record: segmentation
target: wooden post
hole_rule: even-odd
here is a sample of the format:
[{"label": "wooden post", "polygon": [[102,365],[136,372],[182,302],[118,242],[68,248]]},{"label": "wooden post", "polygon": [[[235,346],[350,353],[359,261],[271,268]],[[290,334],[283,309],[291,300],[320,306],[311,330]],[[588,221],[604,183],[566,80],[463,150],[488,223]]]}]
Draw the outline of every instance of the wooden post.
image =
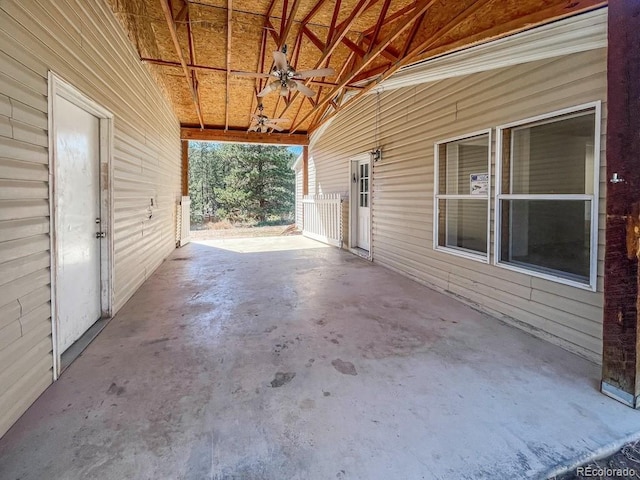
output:
[{"label": "wooden post", "polygon": [[188,169],[189,171],[188,150],[189,150],[188,146],[189,142],[185,140],[181,141],[182,147],[182,166],[181,170],[182,190],[182,196],[189,196],[189,176]]},{"label": "wooden post", "polygon": [[308,147],[303,145],[303,160],[302,164],[303,174],[303,195],[309,195],[309,186],[308,163]]},{"label": "wooden post", "polygon": [[609,3],[608,22],[608,54],[607,77],[608,82],[607,109],[607,194],[606,239],[604,285],[603,349],[602,392],[634,408],[640,408],[640,299],[639,295],[640,273],[638,264],[640,232],[640,133],[640,50],[640,3],[634,1],[614,0]]}]

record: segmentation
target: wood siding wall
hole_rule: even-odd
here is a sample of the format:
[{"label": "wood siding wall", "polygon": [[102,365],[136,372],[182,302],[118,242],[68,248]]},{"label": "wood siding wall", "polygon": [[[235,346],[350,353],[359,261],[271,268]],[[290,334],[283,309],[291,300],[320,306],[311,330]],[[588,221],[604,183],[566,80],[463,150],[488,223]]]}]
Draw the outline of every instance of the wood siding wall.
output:
[{"label": "wood siding wall", "polygon": [[[112,13],[103,0],[62,0],[43,2],[11,0],[0,0],[0,179],[0,437],[52,381],[52,362],[48,174],[48,70],[53,71],[114,114],[113,182],[115,231],[114,312],[121,307],[175,246],[175,206],[180,194],[180,156],[179,125],[167,102],[134,51]],[[149,220],[148,209],[152,197],[156,205]]]},{"label": "wood siding wall", "polygon": [[[349,157],[371,150],[377,143],[383,148],[383,160],[373,166],[372,248],[374,261],[438,289],[460,297],[485,311],[598,362],[601,358],[602,331],[604,226],[606,102],[606,49],[594,50],[401,89],[369,96],[337,117],[314,143],[310,154],[315,158],[315,176],[319,191],[349,193]],[[469,260],[433,250],[433,193],[434,171],[433,144],[438,141],[596,100],[602,100],[602,148],[600,163],[599,239],[597,292],[592,292]],[[492,173],[495,174],[495,128],[492,150]],[[492,263],[494,215],[491,211]],[[377,136],[374,130],[376,115],[379,125]]]}]

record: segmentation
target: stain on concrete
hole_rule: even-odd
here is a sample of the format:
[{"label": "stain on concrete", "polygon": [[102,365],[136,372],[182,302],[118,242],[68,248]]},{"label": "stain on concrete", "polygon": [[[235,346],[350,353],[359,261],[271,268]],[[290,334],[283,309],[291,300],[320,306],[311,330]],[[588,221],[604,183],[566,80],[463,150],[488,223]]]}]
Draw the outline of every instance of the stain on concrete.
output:
[{"label": "stain on concrete", "polygon": [[331,394],[331,393],[327,391],[323,391],[323,396],[326,397],[330,396]]},{"label": "stain on concrete", "polygon": [[110,386],[106,393],[112,395],[120,396],[125,393],[126,390],[125,387],[120,386],[120,388],[115,382],[110,384]]},{"label": "stain on concrete", "polygon": [[173,258],[172,261],[185,261],[190,260],[190,257],[175,257],[177,258]]},{"label": "stain on concrete", "polygon": [[314,409],[315,407],[315,402],[313,399],[307,398],[300,402],[300,408],[303,409],[307,410]]},{"label": "stain on concrete", "polygon": [[351,375],[355,376],[357,373],[355,366],[350,362],[346,362],[339,359],[334,359],[331,363],[334,368],[339,372],[346,375]]},{"label": "stain on concrete", "polygon": [[315,361],[316,360],[312,358],[310,359],[309,359],[307,363],[306,362],[305,367],[309,368],[310,367],[312,366]]},{"label": "stain on concrete", "polygon": [[272,325],[264,330],[264,333],[270,333],[277,329],[278,327],[276,325]]},{"label": "stain on concrete", "polygon": [[168,337],[164,337],[158,339],[142,342],[141,345],[151,345],[169,341],[171,339]]},{"label": "stain on concrete", "polygon": [[278,388],[288,383],[296,376],[296,372],[277,372],[274,378],[271,382],[271,386],[274,388]]}]

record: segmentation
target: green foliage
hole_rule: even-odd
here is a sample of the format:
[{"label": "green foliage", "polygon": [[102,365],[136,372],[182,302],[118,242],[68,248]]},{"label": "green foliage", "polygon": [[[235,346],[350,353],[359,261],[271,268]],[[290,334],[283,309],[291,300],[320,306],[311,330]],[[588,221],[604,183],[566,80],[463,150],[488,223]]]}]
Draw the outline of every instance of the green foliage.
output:
[{"label": "green foliage", "polygon": [[272,146],[233,144],[215,144],[203,142],[190,142],[189,151],[189,184],[192,208],[191,221],[198,224],[208,217],[218,220],[228,220],[233,222],[250,221],[264,222],[275,217],[283,218],[292,216],[294,205],[295,174],[290,168],[295,159],[295,155],[285,148]]}]

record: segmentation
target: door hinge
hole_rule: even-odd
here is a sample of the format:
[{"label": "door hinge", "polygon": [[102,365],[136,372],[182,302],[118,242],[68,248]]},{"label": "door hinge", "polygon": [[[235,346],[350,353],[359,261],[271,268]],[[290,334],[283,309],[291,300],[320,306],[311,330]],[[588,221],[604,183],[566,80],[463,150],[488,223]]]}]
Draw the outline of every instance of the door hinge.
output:
[{"label": "door hinge", "polygon": [[100,238],[105,238],[105,232],[96,232],[95,236],[99,239]]}]

